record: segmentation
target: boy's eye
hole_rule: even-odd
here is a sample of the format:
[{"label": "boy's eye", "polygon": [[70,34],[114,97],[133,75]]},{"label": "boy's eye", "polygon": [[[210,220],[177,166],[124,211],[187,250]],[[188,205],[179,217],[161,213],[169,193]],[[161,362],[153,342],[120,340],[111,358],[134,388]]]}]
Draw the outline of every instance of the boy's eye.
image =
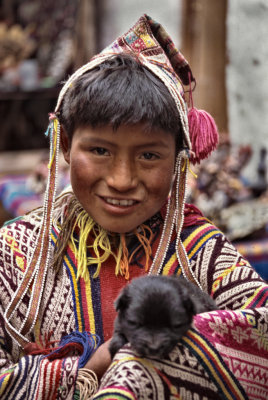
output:
[{"label": "boy's eye", "polygon": [[146,160],[154,160],[158,158],[160,158],[155,154],[150,152],[147,152],[143,153],[141,158],[145,159]]},{"label": "boy's eye", "polygon": [[109,151],[106,149],[102,147],[94,147],[96,148],[92,148],[91,151],[95,154],[101,156],[105,155],[109,155]]}]

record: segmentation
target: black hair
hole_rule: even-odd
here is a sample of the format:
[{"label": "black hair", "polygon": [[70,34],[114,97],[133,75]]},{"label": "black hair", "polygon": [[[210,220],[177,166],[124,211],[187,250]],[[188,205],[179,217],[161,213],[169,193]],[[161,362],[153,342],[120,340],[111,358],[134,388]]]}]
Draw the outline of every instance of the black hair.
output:
[{"label": "black hair", "polygon": [[59,120],[71,141],[73,133],[78,127],[87,126],[96,127],[106,125],[111,125],[115,131],[122,124],[126,125],[143,122],[149,130],[153,128],[158,128],[171,133],[175,136],[177,150],[183,147],[183,136],[179,114],[173,98],[162,81],[140,63],[139,59],[127,54],[114,56],[79,77],[66,92],[58,114]]}]

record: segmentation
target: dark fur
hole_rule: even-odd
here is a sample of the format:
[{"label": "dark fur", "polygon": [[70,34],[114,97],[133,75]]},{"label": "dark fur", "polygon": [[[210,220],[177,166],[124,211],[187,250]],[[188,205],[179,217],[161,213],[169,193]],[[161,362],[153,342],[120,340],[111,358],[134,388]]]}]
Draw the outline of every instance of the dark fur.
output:
[{"label": "dark fur", "polygon": [[136,278],[121,291],[115,302],[115,306],[118,313],[115,323],[114,330],[114,334],[110,344],[110,350],[112,357],[125,343],[130,342],[133,348],[142,356],[151,356],[161,358],[165,358],[170,352],[190,327],[194,315],[200,313],[216,309],[216,305],[212,299],[206,293],[202,292],[199,288],[182,277],[152,276],[145,276],[147,277]]}]

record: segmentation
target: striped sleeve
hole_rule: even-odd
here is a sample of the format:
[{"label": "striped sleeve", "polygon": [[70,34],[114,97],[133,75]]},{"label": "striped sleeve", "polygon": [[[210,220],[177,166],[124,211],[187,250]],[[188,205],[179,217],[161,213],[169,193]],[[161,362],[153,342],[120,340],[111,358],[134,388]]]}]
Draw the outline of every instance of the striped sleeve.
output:
[{"label": "striped sleeve", "polygon": [[68,393],[68,399],[72,399],[75,388],[75,382],[77,373],[78,363],[77,356],[76,358],[72,357],[50,361],[43,356],[39,356],[35,355],[22,357],[17,364],[10,369],[5,370],[0,373],[0,396],[1,400],[14,400],[33,399],[38,400],[67,398],[63,397]]},{"label": "striped sleeve", "polygon": [[244,259],[237,250],[219,230],[210,224],[205,224],[194,230],[183,242],[190,259],[191,267],[202,288],[214,298],[219,308],[238,309],[244,307],[255,294],[257,290],[263,291],[267,290],[267,286],[264,281],[245,258]]}]

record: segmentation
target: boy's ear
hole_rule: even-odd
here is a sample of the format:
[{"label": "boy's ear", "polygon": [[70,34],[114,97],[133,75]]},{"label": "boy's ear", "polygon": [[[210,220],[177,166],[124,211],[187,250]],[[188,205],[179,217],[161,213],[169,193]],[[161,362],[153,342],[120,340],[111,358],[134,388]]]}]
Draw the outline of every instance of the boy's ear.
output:
[{"label": "boy's ear", "polygon": [[65,161],[69,164],[70,162],[70,141],[68,136],[64,128],[61,125],[60,137],[60,141],[61,147]]}]

